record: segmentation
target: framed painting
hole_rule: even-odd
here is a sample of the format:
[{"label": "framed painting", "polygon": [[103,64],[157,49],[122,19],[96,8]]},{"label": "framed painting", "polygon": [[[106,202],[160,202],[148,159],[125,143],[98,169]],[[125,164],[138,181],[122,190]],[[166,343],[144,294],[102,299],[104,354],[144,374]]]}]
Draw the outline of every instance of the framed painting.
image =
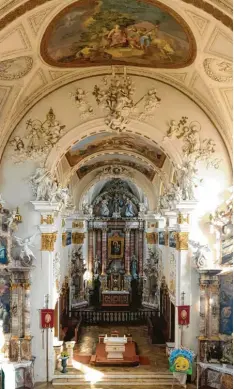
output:
[{"label": "framed painting", "polygon": [[220,278],[220,327],[219,329],[221,334],[231,335],[233,332],[233,273],[226,273],[228,274],[221,275]]},{"label": "framed painting", "polygon": [[159,231],[158,235],[159,241],[158,239],[159,245],[165,245],[165,238],[164,231]]},{"label": "framed painting", "polygon": [[124,238],[117,235],[115,235],[113,236],[108,238],[108,258],[111,259],[123,259],[124,253]]},{"label": "framed painting", "polygon": [[169,234],[169,247],[172,248],[176,248],[176,244],[175,233],[177,232],[173,231],[170,231]]},{"label": "framed painting", "polygon": [[154,68],[180,68],[190,65],[196,57],[196,43],[190,27],[174,10],[155,0],[80,0],[65,7],[52,21],[47,28],[41,42],[41,55],[49,65],[60,67],[76,67],[110,65],[121,65],[140,66]]},{"label": "framed painting", "polygon": [[6,267],[11,261],[11,237],[6,232],[0,231],[0,268],[2,267]]},{"label": "framed painting", "polygon": [[231,265],[233,262],[233,225],[231,223],[224,225],[222,229],[221,240],[221,264],[224,265]]},{"label": "framed painting", "polygon": [[10,333],[10,300],[11,302],[10,293],[10,286],[11,282],[10,277],[9,275],[4,275],[0,273],[0,319],[2,322],[3,329],[3,333]]}]

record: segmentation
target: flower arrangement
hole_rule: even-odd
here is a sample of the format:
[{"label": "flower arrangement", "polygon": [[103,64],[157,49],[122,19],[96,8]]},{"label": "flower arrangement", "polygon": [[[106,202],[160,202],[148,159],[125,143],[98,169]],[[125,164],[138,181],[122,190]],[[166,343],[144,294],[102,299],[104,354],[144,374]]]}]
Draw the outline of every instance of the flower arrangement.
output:
[{"label": "flower arrangement", "polygon": [[61,358],[68,358],[69,356],[68,352],[65,351],[61,352],[61,356],[60,354]]}]

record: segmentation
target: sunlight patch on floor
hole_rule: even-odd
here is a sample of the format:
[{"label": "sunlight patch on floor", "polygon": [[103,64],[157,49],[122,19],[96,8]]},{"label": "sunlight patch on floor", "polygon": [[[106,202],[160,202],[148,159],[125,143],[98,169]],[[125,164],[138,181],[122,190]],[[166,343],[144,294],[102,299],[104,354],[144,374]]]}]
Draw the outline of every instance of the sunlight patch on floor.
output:
[{"label": "sunlight patch on floor", "polygon": [[85,380],[91,382],[89,383],[94,384],[102,380],[104,373],[101,372],[87,366],[81,363],[74,360],[72,362],[74,368],[82,372],[84,375]]}]

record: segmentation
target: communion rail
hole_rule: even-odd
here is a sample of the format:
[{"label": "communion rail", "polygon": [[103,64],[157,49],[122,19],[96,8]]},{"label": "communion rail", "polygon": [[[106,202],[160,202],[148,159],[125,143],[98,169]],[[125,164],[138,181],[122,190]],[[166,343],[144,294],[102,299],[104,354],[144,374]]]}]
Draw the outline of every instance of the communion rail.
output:
[{"label": "communion rail", "polygon": [[134,324],[147,324],[147,319],[157,317],[159,316],[159,312],[157,310],[127,311],[106,311],[76,310],[70,311],[71,317],[78,319],[82,319],[82,324],[86,325],[99,324],[106,324],[110,323],[121,324],[129,323]]}]

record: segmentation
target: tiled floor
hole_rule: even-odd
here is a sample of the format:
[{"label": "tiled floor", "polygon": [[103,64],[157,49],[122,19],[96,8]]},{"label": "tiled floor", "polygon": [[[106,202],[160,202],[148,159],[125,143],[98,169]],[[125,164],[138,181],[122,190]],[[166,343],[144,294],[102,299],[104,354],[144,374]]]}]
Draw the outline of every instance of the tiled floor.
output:
[{"label": "tiled floor", "polygon": [[[130,326],[117,326],[113,327],[107,326],[91,326],[87,327],[83,327],[82,331],[82,335],[78,346],[76,346],[75,352],[79,352],[77,353],[87,355],[95,354],[96,343],[97,343],[99,334],[106,334],[110,335],[111,331],[116,330],[119,332],[119,336],[123,336],[123,335],[128,333],[132,334],[133,340],[137,343],[138,353],[140,355],[148,357],[150,361],[150,365],[131,367],[121,367],[121,372],[140,372],[144,371],[159,372],[157,371],[164,372],[168,370],[168,363],[167,358],[165,352],[165,348],[156,346],[157,345],[151,345],[148,339],[147,330],[147,326],[140,326],[136,327]],[[109,371],[119,371],[120,367],[95,367],[96,370],[100,370],[104,372]],[[76,371],[70,373],[78,373]]]}]

